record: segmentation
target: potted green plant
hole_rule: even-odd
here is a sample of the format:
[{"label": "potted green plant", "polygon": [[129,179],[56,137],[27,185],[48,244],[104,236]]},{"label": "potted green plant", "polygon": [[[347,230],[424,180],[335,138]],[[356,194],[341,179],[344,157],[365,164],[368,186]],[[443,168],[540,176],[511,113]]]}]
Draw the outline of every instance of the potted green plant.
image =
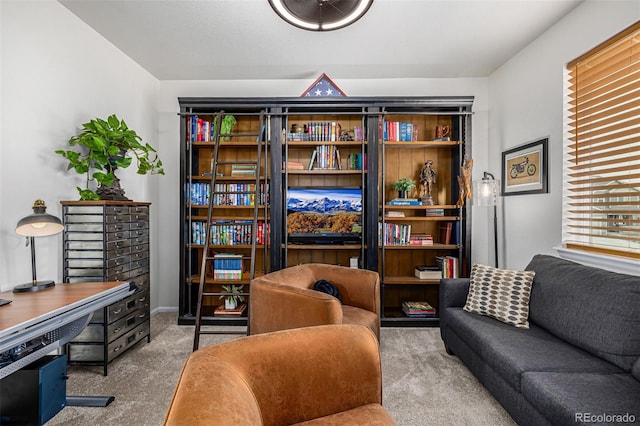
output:
[{"label": "potted green plant", "polygon": [[228,294],[221,295],[219,298],[224,300],[225,305],[224,306],[224,310],[232,310],[237,308],[239,302],[244,302],[245,299],[243,295],[241,294],[244,287],[244,285],[223,285],[222,287],[223,291]]},{"label": "potted green plant", "polygon": [[394,190],[398,191],[399,198],[407,198],[408,192],[416,186],[415,180],[405,177],[403,177],[396,181],[392,186]]},{"label": "potted green plant", "polygon": [[[126,168],[130,166],[135,158],[138,169],[137,173],[143,175],[148,173],[164,175],[164,169],[155,149],[147,143],[142,143],[141,137],[133,130],[128,128],[125,122],[113,114],[106,119],[96,118],[84,124],[81,132],[69,139],[68,145],[79,150],[56,150],[55,153],[61,155],[69,161],[68,170],[73,169],[80,174],[86,174],[86,188],[77,187],[81,200],[129,200],[124,195],[124,190],[120,187],[119,180],[115,175],[115,171],[119,168]],[[97,188],[95,192],[89,188],[91,180],[97,181]]]}]

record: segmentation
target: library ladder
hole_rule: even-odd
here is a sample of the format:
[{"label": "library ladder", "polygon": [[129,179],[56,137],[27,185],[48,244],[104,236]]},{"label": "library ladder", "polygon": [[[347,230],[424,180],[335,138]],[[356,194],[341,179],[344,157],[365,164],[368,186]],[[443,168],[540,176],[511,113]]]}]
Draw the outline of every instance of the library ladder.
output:
[{"label": "library ladder", "polygon": [[[255,168],[255,184],[253,194],[253,215],[251,225],[251,235],[250,256],[242,255],[242,265],[247,259],[250,263],[249,280],[253,279],[255,275],[256,253],[258,229],[258,215],[261,196],[261,171],[262,151],[266,145],[266,128],[264,111],[259,112],[259,133],[237,133],[221,134],[221,127],[225,112],[220,110],[216,115],[215,126],[214,148],[211,160],[211,179],[210,184],[211,192],[209,198],[207,220],[205,227],[205,242],[202,257],[198,291],[194,334],[193,351],[199,349],[200,336],[206,334],[238,334],[238,331],[226,331],[202,330],[204,297],[211,296],[223,297],[233,294],[226,292],[208,292],[204,290],[207,278],[207,269],[212,267],[214,260],[238,259],[238,257],[230,255],[226,257],[222,255],[215,256],[210,252],[212,240],[211,229],[214,208],[217,194],[229,194],[229,191],[216,191],[216,184],[219,166],[236,165]],[[221,142],[227,137],[256,137],[256,155],[254,160],[246,161],[219,161],[219,154]],[[245,292],[238,295],[247,296],[250,294]],[[247,324],[247,335],[249,330]],[[257,113],[247,113],[253,115]]]}]

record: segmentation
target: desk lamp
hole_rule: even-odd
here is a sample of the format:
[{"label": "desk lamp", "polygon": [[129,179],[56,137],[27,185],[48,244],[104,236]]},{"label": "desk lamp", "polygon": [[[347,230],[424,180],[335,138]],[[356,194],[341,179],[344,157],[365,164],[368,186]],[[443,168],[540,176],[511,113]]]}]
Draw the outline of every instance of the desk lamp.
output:
[{"label": "desk lamp", "polygon": [[43,290],[54,286],[54,280],[41,281],[37,281],[36,272],[35,242],[34,237],[47,236],[57,234],[63,230],[63,226],[60,219],[50,214],[46,213],[46,206],[43,200],[35,200],[33,207],[33,213],[19,220],[16,227],[16,233],[27,237],[27,245],[31,245],[32,275],[32,282],[27,283],[16,286],[13,290],[14,293],[25,292],[33,292]]},{"label": "desk lamp", "polygon": [[497,214],[497,197],[500,186],[499,181],[495,179],[494,175],[484,171],[482,180],[476,181],[473,184],[473,205],[493,207],[494,237],[494,245],[495,267],[498,267],[498,237]]}]

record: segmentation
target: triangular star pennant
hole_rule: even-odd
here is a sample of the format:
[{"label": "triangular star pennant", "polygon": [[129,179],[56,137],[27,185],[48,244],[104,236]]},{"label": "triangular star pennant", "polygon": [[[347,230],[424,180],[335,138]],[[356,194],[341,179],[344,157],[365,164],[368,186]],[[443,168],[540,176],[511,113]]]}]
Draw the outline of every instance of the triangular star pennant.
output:
[{"label": "triangular star pennant", "polygon": [[323,73],[301,96],[302,97],[346,97],[347,96],[327,75]]}]

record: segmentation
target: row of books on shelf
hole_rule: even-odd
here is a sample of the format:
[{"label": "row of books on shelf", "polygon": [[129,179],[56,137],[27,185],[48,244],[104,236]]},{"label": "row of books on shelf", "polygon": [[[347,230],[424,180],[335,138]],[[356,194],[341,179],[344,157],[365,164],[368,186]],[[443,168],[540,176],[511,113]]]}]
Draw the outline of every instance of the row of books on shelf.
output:
[{"label": "row of books on shelf", "polygon": [[214,255],[213,276],[214,279],[227,280],[241,280],[243,267],[242,263],[243,259],[243,255],[230,253],[217,253]]},{"label": "row of books on shelf", "polygon": [[[436,208],[432,209],[427,208],[426,210],[425,208],[425,216],[430,217],[444,216],[444,209],[440,208]],[[398,217],[406,217],[405,211],[388,210],[386,211],[385,212],[385,217],[391,217],[389,218]]]},{"label": "row of books on shelf", "polygon": [[435,260],[436,264],[442,271],[442,278],[459,278],[459,262],[457,257],[453,256],[436,256]]},{"label": "row of books on shelf", "polygon": [[[217,245],[248,245],[252,243],[253,239],[253,220],[228,220],[216,219],[212,221],[210,228],[210,244]],[[192,244],[205,244],[206,232],[206,222],[202,221],[192,221],[191,238]],[[269,238],[270,224],[263,221],[258,221],[256,240],[257,244],[264,244],[269,242]]]},{"label": "row of books on shelf", "polygon": [[406,301],[402,303],[402,310],[406,315],[410,317],[423,318],[432,318],[438,316],[435,308],[431,306],[428,302],[424,301]]},{"label": "row of books on shelf", "polygon": [[311,141],[332,142],[339,141],[341,130],[341,124],[335,121],[325,121],[319,122],[313,121],[307,123],[304,128],[307,131],[297,132],[291,132],[287,134],[287,139],[290,141]]},{"label": "row of books on shelf", "polygon": [[424,265],[416,266],[414,272],[415,277],[419,279],[426,279],[431,280],[445,278],[458,278],[458,259],[454,256],[437,256],[435,260],[436,265]]},{"label": "row of books on shelf", "polygon": [[354,170],[367,170],[367,153],[350,153],[347,158],[347,169]]},{"label": "row of books on shelf", "polygon": [[[186,140],[189,142],[211,142],[215,141],[215,133],[217,116],[211,121],[201,118],[196,115],[192,115],[187,117],[186,133],[187,131]],[[236,119],[232,116],[228,116],[232,118],[234,123]],[[262,132],[264,132],[266,126],[263,126]],[[228,136],[223,138],[228,139]]]},{"label": "row of books on shelf", "polygon": [[[434,239],[432,235],[427,233],[416,233],[411,231],[411,224],[386,222],[384,223],[378,223],[378,240],[380,245],[389,246],[401,246],[405,245],[414,246],[434,246]],[[440,224],[440,233],[438,243],[448,245],[452,243],[453,227],[453,222],[444,222]]]},{"label": "row of books on shelf", "polygon": [[405,141],[409,142],[418,140],[418,127],[416,124],[396,121],[385,121],[381,123],[382,129],[382,137],[384,141]]},{"label": "row of books on shelf", "polygon": [[[232,206],[253,206],[255,201],[255,193],[256,185],[248,183],[216,183],[214,188],[213,201],[214,205],[221,206],[227,205]],[[208,205],[211,194],[210,183],[195,182],[185,184],[185,194],[189,197],[187,201],[192,205]],[[263,205],[268,203],[269,195],[269,187],[267,183],[260,184],[260,194],[259,205]]]},{"label": "row of books on shelf", "polygon": [[411,233],[411,224],[379,223],[379,244],[386,246],[433,246],[434,242],[433,238],[430,234],[424,233]]},{"label": "row of books on shelf", "polygon": [[342,167],[339,150],[335,145],[318,145],[312,153],[308,168],[311,169],[342,169]]},{"label": "row of books on shelf", "polygon": [[197,116],[193,115],[187,117],[187,127],[186,125],[187,135],[186,140],[190,142],[209,142],[214,140],[215,136],[215,126],[212,125],[212,123]]}]

